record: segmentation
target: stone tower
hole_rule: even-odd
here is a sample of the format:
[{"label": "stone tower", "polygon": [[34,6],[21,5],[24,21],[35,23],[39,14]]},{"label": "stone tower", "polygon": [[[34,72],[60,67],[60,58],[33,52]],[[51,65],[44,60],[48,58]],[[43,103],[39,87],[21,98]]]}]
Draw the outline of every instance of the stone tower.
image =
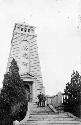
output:
[{"label": "stone tower", "polygon": [[19,73],[22,79],[23,79],[23,83],[27,89],[28,90],[30,91],[30,101],[37,101],[37,96],[40,92],[45,93],[44,90],[42,78],[40,64],[38,53],[38,50],[36,38],[37,37],[35,33],[35,27],[33,26],[28,25],[24,24],[20,24],[16,23],[13,31],[13,35],[11,43],[11,48],[9,57],[8,62],[7,69],[7,73],[11,64],[12,59],[14,58],[17,62],[19,69]]}]

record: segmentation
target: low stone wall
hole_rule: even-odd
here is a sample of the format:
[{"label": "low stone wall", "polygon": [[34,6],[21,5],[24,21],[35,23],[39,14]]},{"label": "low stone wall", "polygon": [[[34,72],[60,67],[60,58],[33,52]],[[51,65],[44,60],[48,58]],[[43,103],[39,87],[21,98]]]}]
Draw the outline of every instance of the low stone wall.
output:
[{"label": "low stone wall", "polygon": [[50,104],[48,104],[48,106],[53,112],[58,113],[58,111]]},{"label": "low stone wall", "polygon": [[61,92],[60,91],[57,95],[53,96],[47,96],[47,99],[46,103],[49,104],[50,104],[55,108],[62,105],[63,101],[63,96]]}]

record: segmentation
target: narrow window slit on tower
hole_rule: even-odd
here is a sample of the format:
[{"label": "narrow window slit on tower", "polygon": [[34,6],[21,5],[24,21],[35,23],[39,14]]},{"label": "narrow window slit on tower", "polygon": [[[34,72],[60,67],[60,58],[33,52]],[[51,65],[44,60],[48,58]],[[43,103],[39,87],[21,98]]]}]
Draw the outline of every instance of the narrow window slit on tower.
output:
[{"label": "narrow window slit on tower", "polygon": [[24,31],[26,32],[27,31],[26,27]]},{"label": "narrow window slit on tower", "polygon": [[18,25],[17,29],[21,28],[19,27]]},{"label": "narrow window slit on tower", "polygon": [[28,29],[28,32],[30,32],[30,29]]},{"label": "narrow window slit on tower", "polygon": [[23,28],[21,28],[21,31],[23,31]]}]

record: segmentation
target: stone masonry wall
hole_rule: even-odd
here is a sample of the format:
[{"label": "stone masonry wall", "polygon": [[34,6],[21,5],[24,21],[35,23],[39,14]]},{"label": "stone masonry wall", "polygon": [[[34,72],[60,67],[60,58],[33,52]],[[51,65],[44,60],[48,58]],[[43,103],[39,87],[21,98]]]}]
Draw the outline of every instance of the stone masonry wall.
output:
[{"label": "stone masonry wall", "polygon": [[[36,95],[44,90],[43,85],[41,70],[39,58],[38,54],[38,50],[36,38],[37,37],[35,33],[35,27],[33,26],[31,26],[23,24],[15,24],[15,27],[13,33],[13,37],[11,43],[11,48],[9,57],[8,61],[7,70],[7,72],[11,64],[12,59],[15,58],[16,62],[17,61],[19,68],[20,75],[21,74],[28,73],[34,75],[34,76],[36,79],[35,87],[36,93]],[[23,48],[24,46],[26,50],[23,50]],[[25,55],[25,58],[22,56]]]}]

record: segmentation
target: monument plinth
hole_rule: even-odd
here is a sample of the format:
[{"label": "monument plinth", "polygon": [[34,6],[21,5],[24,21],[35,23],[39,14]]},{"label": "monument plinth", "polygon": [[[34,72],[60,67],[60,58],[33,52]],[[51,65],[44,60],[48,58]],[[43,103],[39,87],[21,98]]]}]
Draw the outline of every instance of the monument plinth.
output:
[{"label": "monument plinth", "polygon": [[11,48],[9,57],[8,61],[7,70],[8,73],[8,70],[11,64],[12,59],[14,58],[16,61],[18,65],[19,69],[19,73],[21,77],[23,80],[23,84],[25,84],[26,88],[29,89],[30,93],[30,101],[35,101],[37,100],[37,96],[40,92],[45,93],[44,90],[42,77],[40,63],[38,53],[37,41],[36,39],[37,35],[35,33],[35,27],[33,26],[22,24],[20,24],[16,23],[13,31],[13,35],[11,43]]}]

